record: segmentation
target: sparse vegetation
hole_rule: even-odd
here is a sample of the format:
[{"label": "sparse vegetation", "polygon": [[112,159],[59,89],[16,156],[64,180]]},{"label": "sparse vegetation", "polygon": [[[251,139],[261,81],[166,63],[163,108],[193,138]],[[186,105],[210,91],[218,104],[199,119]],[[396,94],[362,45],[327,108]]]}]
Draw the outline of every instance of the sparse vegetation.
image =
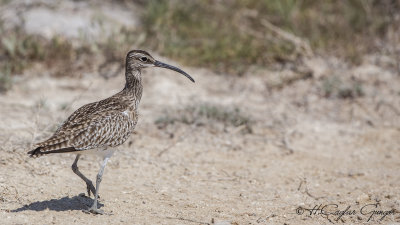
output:
[{"label": "sparse vegetation", "polygon": [[12,82],[10,74],[6,71],[0,71],[0,93],[5,92],[10,88],[11,88]]},{"label": "sparse vegetation", "polygon": [[206,125],[210,125],[216,122],[224,125],[225,126],[232,126],[234,127],[245,126],[247,132],[251,132],[251,126],[252,122],[250,118],[242,113],[239,108],[235,107],[227,107],[219,105],[215,105],[206,103],[201,103],[199,104],[186,106],[184,109],[180,110],[167,111],[163,113],[163,116],[157,119],[155,122],[159,127],[164,127],[170,124],[181,123],[199,126]]},{"label": "sparse vegetation", "polygon": [[379,0],[318,1],[306,0],[302,1],[288,0],[248,0],[216,1],[210,0],[181,2],[183,1],[154,0],[144,3],[146,10],[143,14],[144,28],[147,33],[148,44],[164,54],[191,65],[208,67],[220,72],[227,72],[235,74],[243,74],[251,65],[265,66],[269,64],[296,60],[299,54],[303,54],[294,43],[279,37],[266,26],[267,23],[302,38],[310,43],[311,47],[318,51],[332,53],[341,57],[345,57],[355,63],[359,62],[360,56],[364,53],[377,50],[375,43],[376,39],[384,38],[388,30],[394,27],[394,15],[400,8],[399,2],[390,0],[378,1]]},{"label": "sparse vegetation", "polygon": [[[44,65],[48,68],[52,75],[59,76],[78,74],[76,71],[88,69],[99,61],[93,59],[97,56],[102,54],[105,58],[105,64],[118,62],[123,69],[124,60],[124,56],[132,46],[140,44],[140,39],[137,39],[138,35],[133,31],[125,27],[123,27],[116,32],[103,39],[93,40],[80,39],[73,45],[71,40],[57,35],[49,40],[38,35],[27,34],[21,26],[14,29],[5,31],[0,19],[0,56],[2,60],[0,61],[1,89],[3,91],[7,90],[9,86],[8,78],[15,74],[20,74],[26,69],[36,63],[40,63]],[[141,39],[145,38],[142,35]]]},{"label": "sparse vegetation", "polygon": [[[51,41],[39,36],[26,34],[22,28],[5,31],[0,20],[0,91],[6,91],[11,85],[12,75],[21,73],[35,63],[41,63],[47,66],[53,75],[80,74],[75,71],[90,68],[97,62],[94,57],[101,55],[105,57],[104,68],[109,71],[107,65],[112,62],[121,68],[114,73],[119,73],[123,67],[123,58],[129,48],[138,47],[155,50],[166,56],[190,65],[210,68],[218,72],[243,75],[251,67],[266,67],[277,64],[298,63],[300,58],[308,53],[296,40],[300,40],[314,52],[331,54],[348,59],[349,62],[357,63],[365,53],[378,51],[377,40],[384,40],[388,33],[394,33],[399,22],[396,16],[400,5],[397,1],[385,0],[314,1],[310,0],[297,1],[293,0],[243,0],[218,1],[212,0],[184,1],[151,0],[153,1],[135,1],[144,8],[141,18],[143,27],[139,28],[122,27],[110,36],[97,40],[79,40],[79,44],[72,45],[71,41],[56,35]],[[292,35],[296,39],[284,38],[280,32]],[[350,93],[345,90],[338,95],[346,96]],[[325,87],[327,96],[329,96],[329,87]],[[101,70],[104,66],[97,65]],[[103,18],[94,18],[99,21]]]},{"label": "sparse vegetation", "polygon": [[361,82],[358,81],[353,79],[349,81],[343,81],[340,77],[336,76],[326,77],[322,82],[322,87],[323,95],[324,97],[333,98],[343,98],[341,99],[350,98],[354,98],[364,96],[364,91]]},{"label": "sparse vegetation", "polygon": [[74,49],[71,42],[61,37],[56,36],[50,40],[46,40],[45,38],[35,35],[26,34],[20,27],[12,30],[2,31],[0,27],[1,41],[0,55],[3,59],[0,63],[0,71],[5,74],[18,74],[24,72],[22,71],[35,63],[42,62],[51,67],[60,64],[60,62],[65,65],[71,65],[71,63],[74,59],[79,49]]},{"label": "sparse vegetation", "polygon": [[207,1],[190,1],[183,4],[176,2],[162,1],[149,1],[146,5],[146,11],[143,18],[146,32],[150,38],[147,43],[162,53],[168,56],[182,61],[187,64],[195,66],[204,66],[212,69],[218,72],[227,72],[235,74],[243,74],[250,65],[262,65],[278,61],[288,57],[294,52],[294,46],[289,42],[276,39],[274,40],[270,39],[262,33],[258,35],[251,31],[247,31],[247,26],[242,23],[249,23],[249,21],[241,15],[242,11],[238,11],[236,15],[231,14],[235,4],[227,4],[214,1],[211,7]]}]

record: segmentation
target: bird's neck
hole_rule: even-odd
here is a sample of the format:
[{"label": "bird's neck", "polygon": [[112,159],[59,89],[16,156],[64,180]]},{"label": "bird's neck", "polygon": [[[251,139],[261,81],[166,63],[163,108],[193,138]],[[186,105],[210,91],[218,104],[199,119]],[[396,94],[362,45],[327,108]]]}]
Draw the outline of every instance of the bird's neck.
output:
[{"label": "bird's neck", "polygon": [[141,73],[140,69],[127,69],[125,74],[126,78],[126,83],[124,88],[122,92],[131,99],[133,103],[137,105],[139,103],[142,96],[143,86],[142,87]]}]

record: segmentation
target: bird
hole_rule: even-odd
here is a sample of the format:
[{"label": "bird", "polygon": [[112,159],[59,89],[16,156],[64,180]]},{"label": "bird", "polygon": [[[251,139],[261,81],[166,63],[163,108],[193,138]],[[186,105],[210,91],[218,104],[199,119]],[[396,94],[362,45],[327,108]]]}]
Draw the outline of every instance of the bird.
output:
[{"label": "bird", "polygon": [[[72,165],[73,172],[81,178],[86,183],[88,196],[92,193],[94,197],[93,205],[84,212],[96,214],[104,214],[103,210],[99,209],[98,205],[99,189],[105,167],[108,161],[113,154],[116,147],[123,144],[130,136],[133,132],[138,121],[138,109],[143,90],[141,70],[150,67],[159,67],[169,69],[177,72],[185,76],[194,83],[194,79],[188,74],[179,68],[156,60],[147,52],[142,50],[132,50],[127,53],[125,64],[125,86],[121,91],[108,98],[82,106],[73,113],[62,123],[51,137],[46,140],[33,145],[33,150],[27,152],[30,156],[35,158],[44,155],[62,153],[72,153],[77,155]],[[80,172],[77,163],[81,156],[87,154],[93,154],[102,157],[100,165],[100,169],[96,177],[96,189],[91,181]]]}]

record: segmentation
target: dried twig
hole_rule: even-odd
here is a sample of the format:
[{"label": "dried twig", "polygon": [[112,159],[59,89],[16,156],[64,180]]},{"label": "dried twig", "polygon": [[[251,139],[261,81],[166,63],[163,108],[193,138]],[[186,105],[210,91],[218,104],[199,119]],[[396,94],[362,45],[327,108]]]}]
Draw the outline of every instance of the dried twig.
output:
[{"label": "dried twig", "polygon": [[191,132],[195,129],[194,128],[193,126],[188,132],[183,132],[183,134],[179,135],[173,142],[161,151],[159,152],[157,156],[160,157],[170,149],[183,140],[188,134],[193,133]]},{"label": "dried twig", "polygon": [[[297,190],[304,194],[308,194],[307,195],[315,200],[320,200],[318,199],[326,198],[324,196],[318,197],[315,196],[310,193],[308,188],[307,185],[307,181],[305,178],[301,180]],[[301,191],[301,187],[303,186],[304,183],[304,191]]]},{"label": "dried twig", "polygon": [[184,221],[191,222],[199,224],[211,225],[210,223],[198,221],[190,219],[188,219],[181,217],[165,217],[168,219],[172,219]]},{"label": "dried twig", "polygon": [[313,56],[314,54],[308,42],[288,32],[283,30],[269,22],[268,20],[264,19],[263,19],[260,21],[262,25],[273,32],[287,41],[288,41],[294,44],[298,50],[300,50],[306,53],[307,56]]},{"label": "dried twig", "polygon": [[378,102],[375,107],[375,110],[378,111],[380,110],[381,106],[386,106],[393,111],[396,115],[400,115],[400,110],[398,109],[393,105],[388,102],[386,102],[382,100]]}]

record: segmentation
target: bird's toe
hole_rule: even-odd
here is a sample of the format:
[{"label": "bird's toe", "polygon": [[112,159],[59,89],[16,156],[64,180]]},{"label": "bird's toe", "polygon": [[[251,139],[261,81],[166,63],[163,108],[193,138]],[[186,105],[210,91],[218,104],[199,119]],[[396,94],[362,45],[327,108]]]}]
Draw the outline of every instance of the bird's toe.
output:
[{"label": "bird's toe", "polygon": [[98,214],[102,215],[105,214],[103,210],[96,208],[92,207],[90,208],[82,211],[89,214]]}]

